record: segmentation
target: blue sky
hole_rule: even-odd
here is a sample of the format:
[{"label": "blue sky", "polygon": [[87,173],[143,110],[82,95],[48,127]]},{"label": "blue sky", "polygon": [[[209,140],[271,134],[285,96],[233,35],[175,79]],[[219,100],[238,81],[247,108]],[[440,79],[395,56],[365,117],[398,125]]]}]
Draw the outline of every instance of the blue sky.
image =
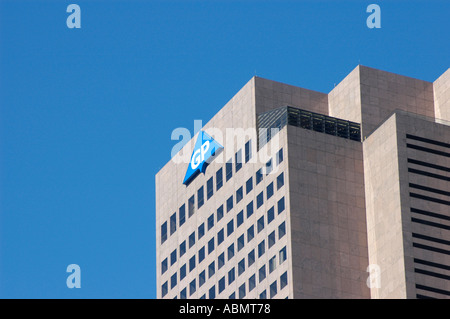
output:
[{"label": "blue sky", "polygon": [[[171,148],[177,143],[169,138],[175,127],[193,128],[193,119],[202,119],[204,124],[254,75],[327,93],[353,69],[360,64],[434,82],[450,65],[449,19],[450,1],[261,1],[188,1],[60,1],[0,1],[0,298],[154,298],[156,294],[154,175],[170,158]],[[371,3],[378,3],[381,9],[381,29],[368,29],[366,8]],[[68,289],[66,267],[73,262],[81,267],[81,289]],[[81,7],[81,29],[68,29],[66,8],[73,2]]]}]

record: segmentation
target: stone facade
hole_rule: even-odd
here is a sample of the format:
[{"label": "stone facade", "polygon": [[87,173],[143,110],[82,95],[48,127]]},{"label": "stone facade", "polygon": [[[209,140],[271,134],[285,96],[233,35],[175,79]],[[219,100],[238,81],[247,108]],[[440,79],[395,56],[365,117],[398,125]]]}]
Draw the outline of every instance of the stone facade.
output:
[{"label": "stone facade", "polygon": [[[250,80],[202,129],[223,145],[224,149],[208,167],[187,186],[182,184],[188,163],[179,159],[183,154],[189,159],[197,137],[193,137],[172,160],[165,165],[155,177],[156,189],[157,297],[165,298],[450,298],[450,124],[450,69],[432,83],[359,65],[328,94],[297,87],[257,77]],[[286,105],[360,124],[361,142],[287,124],[266,144],[258,150],[258,115]],[[240,165],[236,161],[239,153],[244,159],[249,147],[252,155]],[[268,167],[272,170],[258,181],[257,172]],[[223,179],[222,186],[216,187],[220,171]],[[232,167],[231,176],[227,179],[227,168]],[[191,197],[194,211],[188,212]]]}]

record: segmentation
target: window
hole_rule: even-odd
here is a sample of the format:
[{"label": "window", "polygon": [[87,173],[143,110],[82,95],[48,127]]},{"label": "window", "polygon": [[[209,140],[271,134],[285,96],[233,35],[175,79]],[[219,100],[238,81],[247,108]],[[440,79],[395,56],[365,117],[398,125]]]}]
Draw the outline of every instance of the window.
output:
[{"label": "window", "polygon": [[273,182],[269,184],[266,189],[267,200],[273,196],[274,192]]},{"label": "window", "polygon": [[265,252],[265,242],[263,239],[258,245],[258,258],[260,258]]},{"label": "window", "polygon": [[233,292],[229,297],[229,299],[235,299],[235,292]]},{"label": "window", "polygon": [[196,290],[196,279],[194,279],[190,282],[189,287],[189,293],[191,297],[193,293],[194,294]]},{"label": "window", "polygon": [[219,222],[222,218],[224,214],[223,207],[223,205],[221,205],[217,210],[217,222]]},{"label": "window", "polygon": [[207,222],[208,228],[208,232],[214,225],[214,214],[211,214],[208,218]]},{"label": "window", "polygon": [[269,274],[273,272],[275,270],[276,266],[276,256],[273,256],[269,261]]},{"label": "window", "polygon": [[240,276],[245,270],[245,258],[243,258],[240,262],[239,260],[238,267],[238,276]]},{"label": "window", "polygon": [[188,212],[190,218],[195,212],[195,196],[193,196],[189,198],[188,203]]},{"label": "window", "polygon": [[240,251],[245,245],[245,243],[244,234],[242,234],[238,239],[237,243],[238,251]]},{"label": "window", "polygon": [[219,280],[218,284],[218,288],[219,294],[225,289],[225,276],[224,276]]},{"label": "window", "polygon": [[172,266],[177,260],[177,251],[176,249],[172,251],[170,255],[171,265]]},{"label": "window", "polygon": [[231,195],[227,200],[226,205],[227,203],[227,214],[233,207],[233,195]]},{"label": "window", "polygon": [[197,198],[198,202],[198,209],[199,209],[203,206],[204,202],[204,188],[202,185],[198,190],[198,194]]},{"label": "window", "polygon": [[179,226],[183,225],[185,222],[185,217],[186,219],[185,212],[185,204],[183,204],[179,209]]},{"label": "window", "polygon": [[280,290],[282,290],[286,285],[287,287],[287,271],[283,273],[280,278]]},{"label": "window", "polygon": [[263,282],[261,281],[264,280],[266,277],[266,268],[264,264],[259,270],[259,283]]},{"label": "window", "polygon": [[223,185],[223,170],[221,167],[216,173],[216,191],[218,191]]},{"label": "window", "polygon": [[212,286],[210,289],[209,287],[208,296],[209,299],[213,299],[216,298],[216,285]]},{"label": "window", "polygon": [[247,206],[247,218],[248,218],[252,215],[254,211],[253,206],[253,201],[251,201]]},{"label": "window", "polygon": [[251,190],[252,192],[253,186],[253,179],[251,176],[246,182],[246,194],[248,194]]},{"label": "window", "polygon": [[228,273],[228,285],[229,285],[234,282],[235,278],[235,268],[233,267]]},{"label": "window", "polygon": [[235,171],[237,172],[241,169],[242,165],[242,151],[241,149],[237,151],[235,155]]},{"label": "window", "polygon": [[257,230],[259,234],[264,228],[264,216],[262,216],[258,219],[257,224]]},{"label": "window", "polygon": [[256,278],[255,274],[253,275],[249,278],[248,286],[249,288],[249,292],[253,290],[256,286]]},{"label": "window", "polygon": [[164,243],[167,239],[167,222],[164,222],[161,226],[161,244]]},{"label": "window", "polygon": [[244,215],[243,210],[241,211],[237,214],[236,221],[236,225],[237,229],[240,225],[242,225],[244,221]]},{"label": "window", "polygon": [[198,299],[206,299],[206,294],[204,294]]},{"label": "window", "polygon": [[223,228],[218,232],[217,239],[217,246],[219,246],[224,240],[224,228]]},{"label": "window", "polygon": [[255,253],[254,248],[253,250],[249,252],[248,257],[248,267],[250,267],[255,261]]},{"label": "window", "polygon": [[180,269],[180,282],[186,275],[186,264],[184,264]]},{"label": "window", "polygon": [[221,253],[223,254],[219,255],[218,260],[218,269],[220,269],[224,266],[225,262],[225,253]]},{"label": "window", "polygon": [[262,206],[264,201],[263,193],[262,191],[259,195],[258,193],[257,200],[257,209]]},{"label": "window", "polygon": [[189,237],[189,248],[191,248],[195,243],[195,230]]},{"label": "window", "polygon": [[231,244],[228,248],[228,262],[234,255],[234,244],[235,243]]},{"label": "window", "polygon": [[270,286],[270,298],[273,298],[277,293],[277,281],[275,280]]},{"label": "window", "polygon": [[173,289],[177,284],[177,273],[174,273],[171,277],[170,281],[171,283],[171,289]]},{"label": "window", "polygon": [[284,173],[280,173],[282,174],[278,175],[277,180],[277,190],[279,190],[284,184]]},{"label": "window", "polygon": [[213,177],[211,177],[207,182],[207,198],[208,200],[212,197],[214,192],[213,181]]},{"label": "window", "polygon": [[283,237],[285,234],[286,233],[285,222],[283,222],[279,225],[278,229],[279,237],[279,239]]},{"label": "window", "polygon": [[267,222],[268,224],[272,221],[274,220],[274,206],[273,206],[268,210],[267,215]]},{"label": "window", "polygon": [[285,200],[283,196],[278,202],[277,204],[278,206],[278,214],[279,214],[285,210]]},{"label": "window", "polygon": [[190,272],[194,269],[195,269],[196,264],[195,259],[195,255],[191,257],[189,261],[189,272]]},{"label": "window", "polygon": [[204,236],[205,232],[205,230],[204,223],[202,223],[198,228],[198,240],[199,240]]},{"label": "window", "polygon": [[211,278],[215,273],[215,262],[213,261],[208,267],[208,278]]},{"label": "window", "polygon": [[208,255],[211,254],[212,251],[213,253],[214,249],[214,238],[213,238],[209,240],[208,245]]},{"label": "window", "polygon": [[200,287],[205,283],[206,279],[206,274],[204,269],[199,275],[199,287]]},{"label": "window", "polygon": [[239,203],[243,198],[243,187],[241,186],[236,192],[236,203]]},{"label": "window", "polygon": [[232,178],[233,172],[233,170],[232,159],[231,159],[227,161],[226,166],[226,181],[227,181]]},{"label": "window", "polygon": [[275,231],[273,231],[273,232],[269,234],[268,239],[268,249],[270,249],[275,243]]},{"label": "window", "polygon": [[198,255],[199,256],[198,259],[199,259],[198,262],[199,264],[204,260],[205,256],[205,248],[204,246],[199,250]]},{"label": "window", "polygon": [[282,248],[279,252],[279,263],[282,264],[287,258],[286,250],[286,246]]},{"label": "window", "polygon": [[239,294],[239,299],[243,299],[245,297],[246,293],[245,283],[243,283],[239,288],[238,290]]},{"label": "window", "polygon": [[254,227],[253,225],[249,227],[247,231],[247,241],[250,242],[254,237]]},{"label": "window", "polygon": [[168,260],[166,257],[161,263],[161,274],[163,274],[167,271],[168,267]]},{"label": "window", "polygon": [[260,293],[259,298],[260,299],[267,299],[267,294],[265,289],[264,291]]},{"label": "window", "polygon": [[176,230],[176,214],[175,212],[172,216],[171,214],[170,221],[170,235],[172,235]]},{"label": "window", "polygon": [[272,163],[272,159],[271,159],[266,163],[265,167],[266,171],[265,169],[266,176],[270,174],[272,171],[273,167]]},{"label": "window", "polygon": [[249,161],[252,157],[252,155],[251,140],[249,140],[245,145],[245,163],[248,163]]},{"label": "window", "polygon": [[180,257],[182,257],[186,252],[186,241],[183,241],[180,245],[179,249],[180,251]]},{"label": "window", "polygon": [[168,292],[168,282],[166,281],[161,287],[161,294],[163,298]]},{"label": "window", "polygon": [[227,225],[227,237],[231,235],[234,231],[234,221],[233,219],[229,221]]},{"label": "window", "polygon": [[258,185],[263,179],[263,177],[262,168],[260,169],[256,172],[256,185]]},{"label": "window", "polygon": [[186,299],[187,297],[186,292],[186,288],[184,288],[180,293],[180,299]]},{"label": "window", "polygon": [[283,150],[282,148],[277,152],[276,157],[276,163],[277,167],[282,161],[283,163]]}]

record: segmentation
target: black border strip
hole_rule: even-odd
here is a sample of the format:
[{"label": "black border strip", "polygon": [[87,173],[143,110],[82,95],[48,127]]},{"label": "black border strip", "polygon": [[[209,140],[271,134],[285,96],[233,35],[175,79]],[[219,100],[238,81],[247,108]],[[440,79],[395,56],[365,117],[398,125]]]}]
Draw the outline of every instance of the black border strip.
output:
[{"label": "black border strip", "polygon": [[438,298],[423,295],[421,294],[416,294],[416,298],[419,299],[436,299]]}]

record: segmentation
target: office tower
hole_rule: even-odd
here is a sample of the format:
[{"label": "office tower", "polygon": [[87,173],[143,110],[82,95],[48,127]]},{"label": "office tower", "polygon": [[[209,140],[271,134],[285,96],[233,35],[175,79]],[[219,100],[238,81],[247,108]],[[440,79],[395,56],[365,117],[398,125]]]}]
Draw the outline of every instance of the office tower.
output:
[{"label": "office tower", "polygon": [[450,298],[450,69],[434,82],[423,81],[359,65],[328,94],[254,77],[186,144],[176,157],[168,162],[156,175],[157,298]]}]

